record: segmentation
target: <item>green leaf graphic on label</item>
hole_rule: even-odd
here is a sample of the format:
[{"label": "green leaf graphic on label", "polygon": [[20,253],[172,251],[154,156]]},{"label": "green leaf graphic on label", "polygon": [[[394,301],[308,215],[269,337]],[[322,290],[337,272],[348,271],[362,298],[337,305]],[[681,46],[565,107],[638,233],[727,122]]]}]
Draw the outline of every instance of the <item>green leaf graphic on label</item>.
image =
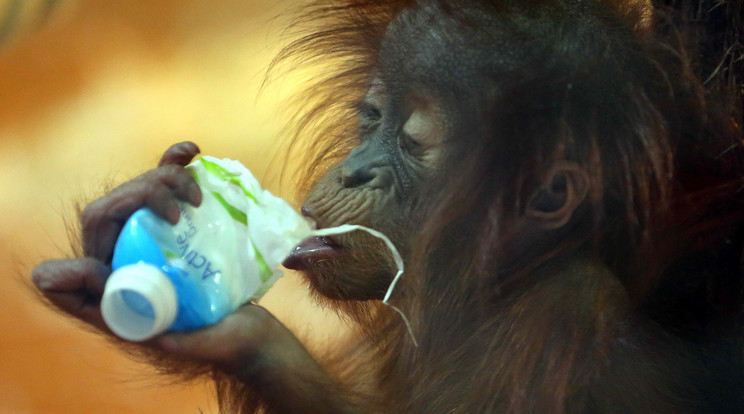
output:
[{"label": "green leaf graphic on label", "polygon": [[247,226],[247,215],[243,212],[237,208],[227,202],[219,193],[215,192],[210,192],[215,198],[225,209],[232,218],[242,224]]},{"label": "green leaf graphic on label", "polygon": [[[218,192],[212,192],[212,194],[215,198],[223,207],[233,219],[242,224],[247,226],[247,215],[227,202]],[[264,258],[257,248],[254,245],[254,249],[256,257],[256,261],[259,267],[259,275],[262,282],[266,282],[273,276],[273,272],[266,262]]]},{"label": "green leaf graphic on label", "polygon": [[219,179],[233,184],[237,186],[242,190],[244,194],[255,202],[259,203],[255,197],[245,186],[237,174],[231,173],[221,166],[213,162],[211,162],[201,157],[199,160],[205,168],[206,171]]},{"label": "green leaf graphic on label", "polygon": [[194,178],[197,184],[200,184],[200,181],[197,172],[192,168],[188,168],[189,171]]},{"label": "green leaf graphic on label", "polygon": [[254,249],[256,256],[256,260],[258,264],[259,268],[259,275],[262,282],[267,282],[271,277],[273,273],[271,269],[268,266],[265,260],[257,248],[256,249],[254,245]]},{"label": "green leaf graphic on label", "polygon": [[[199,160],[207,172],[222,181],[228,182],[239,187],[245,195],[251,199],[256,203],[258,202],[254,195],[248,190],[240,179],[238,174],[232,173],[216,163],[200,158]],[[222,195],[217,192],[210,192],[219,203],[228,213],[234,220],[244,225],[248,225],[246,213],[229,203]],[[262,283],[268,282],[273,275],[273,271],[268,265],[259,250],[254,246],[255,257],[259,268],[259,276]],[[192,175],[199,181],[196,174],[192,169]],[[269,287],[264,287],[262,295]]]},{"label": "green leaf graphic on label", "polygon": [[177,259],[181,257],[178,254],[171,251],[167,251],[167,250],[163,252],[166,259]]}]

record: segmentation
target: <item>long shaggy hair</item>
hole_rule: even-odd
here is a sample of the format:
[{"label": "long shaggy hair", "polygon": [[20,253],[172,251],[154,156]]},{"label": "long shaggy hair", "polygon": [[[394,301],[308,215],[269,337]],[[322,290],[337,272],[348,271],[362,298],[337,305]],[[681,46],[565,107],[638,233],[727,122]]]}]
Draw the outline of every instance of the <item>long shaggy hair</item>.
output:
[{"label": "long shaggy hair", "polygon": [[[588,410],[620,412],[694,412],[694,396],[711,391],[688,385],[682,377],[700,363],[718,371],[725,382],[742,381],[741,329],[742,281],[739,265],[744,214],[740,192],[743,182],[742,83],[743,76],[741,2],[704,0],[659,0],[651,14],[644,2],[585,4],[592,17],[576,14],[577,8],[554,8],[551,1],[443,1],[340,0],[311,2],[291,29],[300,37],[279,55],[274,67],[313,65],[323,68],[298,102],[305,108],[294,120],[294,150],[306,154],[301,180],[305,190],[356,144],[356,106],[378,69],[378,53],[387,27],[403,9],[432,3],[442,18],[459,20],[466,26],[476,24],[460,6],[466,3],[537,35],[522,46],[534,50],[509,73],[498,94],[487,92],[494,80],[487,76],[472,90],[460,91],[446,107],[452,107],[457,139],[448,142],[437,192],[421,203],[427,219],[408,260],[406,272],[394,298],[412,322],[420,347],[414,347],[399,317],[376,305],[360,303],[346,309],[360,314],[360,336],[326,357],[326,364],[359,405],[383,412],[573,412]],[[504,258],[503,247],[520,236],[513,227],[539,177],[534,174],[558,152],[583,166],[590,175],[589,203],[560,242],[538,247],[517,258]],[[704,348],[724,337],[736,338],[714,350],[728,366],[688,351],[682,345],[688,341]],[[707,397],[733,412],[742,397],[723,393]],[[578,254],[587,254],[600,264],[572,267]],[[625,335],[633,336],[633,352],[617,344]],[[568,272],[573,276],[558,280],[546,275],[546,265],[552,273]],[[623,388],[646,389],[633,398],[623,395]],[[689,401],[667,397],[666,393],[691,396]],[[230,399],[230,386],[222,385],[224,399]],[[655,351],[676,356],[659,359]]]}]

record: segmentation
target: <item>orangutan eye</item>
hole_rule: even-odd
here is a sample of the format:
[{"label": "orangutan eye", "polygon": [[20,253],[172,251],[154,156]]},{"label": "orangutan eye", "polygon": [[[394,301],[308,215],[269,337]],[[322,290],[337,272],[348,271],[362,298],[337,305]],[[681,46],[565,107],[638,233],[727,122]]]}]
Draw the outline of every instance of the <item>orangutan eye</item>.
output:
[{"label": "orangutan eye", "polygon": [[419,146],[431,146],[441,144],[444,130],[441,120],[436,115],[430,108],[414,110],[405,123],[402,130],[403,134],[412,142]]},{"label": "orangutan eye", "polygon": [[367,99],[365,99],[357,105],[358,122],[361,134],[370,132],[378,127],[382,119],[382,113],[378,106],[373,102]]},{"label": "orangutan eye", "polygon": [[365,120],[370,121],[379,121],[382,117],[381,110],[372,103],[368,101],[363,101],[360,105],[359,112],[360,116]]},{"label": "orangutan eye", "polygon": [[402,132],[399,137],[399,144],[402,149],[407,152],[413,155],[416,155],[418,151],[422,149],[423,145],[410,135],[404,132]]}]

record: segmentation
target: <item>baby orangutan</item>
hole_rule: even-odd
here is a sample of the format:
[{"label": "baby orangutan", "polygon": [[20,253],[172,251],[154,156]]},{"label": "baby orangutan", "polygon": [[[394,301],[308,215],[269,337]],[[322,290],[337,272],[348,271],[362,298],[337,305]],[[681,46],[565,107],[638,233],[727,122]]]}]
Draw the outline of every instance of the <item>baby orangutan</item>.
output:
[{"label": "baby orangutan", "polygon": [[[320,413],[744,413],[741,309],[743,305],[740,260],[744,213],[742,201],[741,61],[727,60],[726,70],[712,70],[738,40],[739,4],[683,1],[538,0],[450,0],[390,1],[341,0],[315,2],[307,14],[318,30],[293,44],[286,53],[309,53],[339,64],[317,88],[298,134],[318,137],[310,149],[306,181],[312,184],[301,212],[323,228],[348,223],[372,227],[388,235],[405,258],[406,270],[391,301],[410,319],[416,347],[398,313],[379,305],[396,271],[385,246],[363,233],[305,240],[285,262],[285,266],[302,272],[317,299],[348,317],[354,334],[315,360],[294,335],[262,307],[248,303],[216,325],[191,333],[167,333],[139,347],[168,373],[212,374],[223,412]],[[34,283],[55,306],[107,333],[98,308],[115,241],[125,218],[144,205],[172,223],[179,219],[177,201],[200,205],[200,188],[183,168],[199,151],[193,143],[180,143],[165,151],[159,166],[88,205],[81,215],[84,257],[44,262],[33,271]],[[687,25],[671,26],[677,15],[670,5],[681,11],[708,10],[710,20],[697,16],[699,36],[719,30],[698,54],[678,42]]]}]

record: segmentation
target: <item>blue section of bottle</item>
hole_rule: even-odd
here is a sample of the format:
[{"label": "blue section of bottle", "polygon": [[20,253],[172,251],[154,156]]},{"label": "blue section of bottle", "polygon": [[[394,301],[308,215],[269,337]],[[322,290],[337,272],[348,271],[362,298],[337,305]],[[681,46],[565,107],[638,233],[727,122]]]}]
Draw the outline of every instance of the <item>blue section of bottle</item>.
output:
[{"label": "blue section of bottle", "polygon": [[[178,306],[176,319],[169,329],[175,331],[184,331],[196,329],[216,323],[230,311],[221,277],[204,279],[199,275],[169,264],[163,252],[163,248],[176,252],[176,235],[175,228],[145,207],[134,213],[126,223],[120,234],[114,249],[111,269],[116,270],[123,266],[140,263],[146,263],[160,268],[172,283],[176,291]],[[144,316],[153,317],[153,310],[150,304],[139,295],[124,291],[122,297],[132,310]]]}]

